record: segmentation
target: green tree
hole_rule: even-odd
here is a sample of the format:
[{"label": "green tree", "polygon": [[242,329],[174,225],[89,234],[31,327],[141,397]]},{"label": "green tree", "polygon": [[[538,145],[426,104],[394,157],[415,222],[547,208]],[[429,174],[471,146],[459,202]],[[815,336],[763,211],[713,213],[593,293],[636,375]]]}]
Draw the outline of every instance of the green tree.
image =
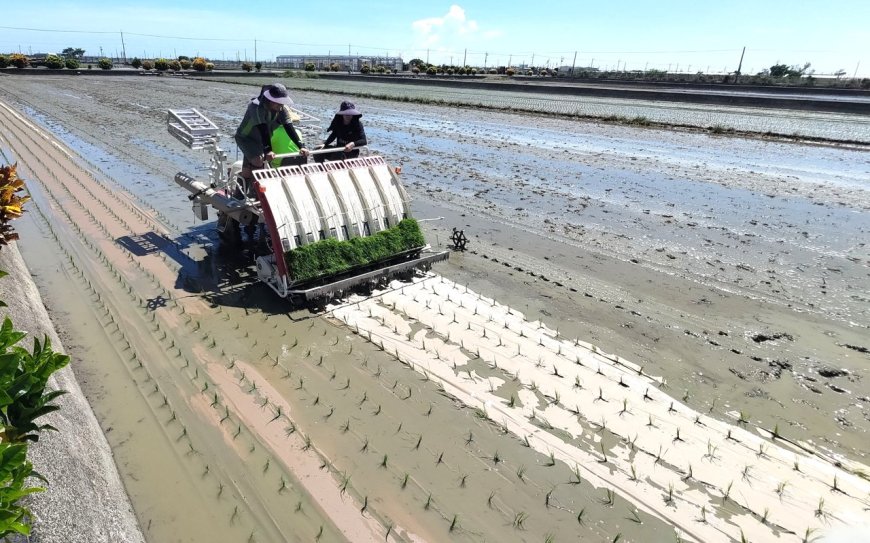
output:
[{"label": "green tree", "polygon": [[69,69],[74,70],[79,68],[80,67],[80,63],[78,59],[72,58],[67,58],[64,62],[66,68]]},{"label": "green tree", "polygon": [[196,57],[192,62],[192,68],[196,71],[206,71],[206,60],[201,57]]},{"label": "green tree", "polygon": [[180,59],[179,62],[181,69],[186,70],[190,69],[192,65],[192,62],[188,59],[184,58],[186,59]]},{"label": "green tree", "polygon": [[153,68],[153,64],[152,62],[148,60],[144,60],[142,63],[142,68],[147,71],[151,70]]},{"label": "green tree", "polygon": [[162,58],[161,58],[154,60],[154,68],[159,71],[166,71],[169,67],[169,63],[166,59]]},{"label": "green tree", "polygon": [[181,70],[181,65],[180,61],[176,60],[173,60],[169,62],[169,68],[174,71],[178,71]]},{"label": "green tree", "polygon": [[10,61],[8,57],[6,55],[0,54],[0,69],[8,67],[10,65]]},{"label": "green tree", "polygon": [[69,58],[81,59],[86,51],[80,48],[75,48],[69,47],[64,49],[61,53],[62,57]]},{"label": "green tree", "polygon": [[256,72],[260,72],[262,69],[263,63],[258,61],[258,62],[255,63],[254,67]]},{"label": "green tree", "polygon": [[241,66],[242,70],[243,70],[246,72],[251,72],[252,68],[251,64],[244,62]]},{"label": "green tree", "polygon": [[109,58],[103,57],[98,60],[98,65],[100,69],[105,70],[111,70],[113,66],[112,62]]},{"label": "green tree", "polygon": [[308,72],[312,72],[316,70],[316,67],[314,63],[309,62],[304,64],[304,70]]},{"label": "green tree", "polygon": [[132,67],[137,69],[141,67],[142,65],[142,61],[138,57],[134,57],[131,61],[130,64]]}]

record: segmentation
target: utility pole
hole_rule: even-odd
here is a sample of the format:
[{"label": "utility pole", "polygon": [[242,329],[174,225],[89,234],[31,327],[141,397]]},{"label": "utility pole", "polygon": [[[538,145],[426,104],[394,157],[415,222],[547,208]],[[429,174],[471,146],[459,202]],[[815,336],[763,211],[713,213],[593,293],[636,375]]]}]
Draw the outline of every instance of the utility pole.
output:
[{"label": "utility pole", "polygon": [[100,56],[102,59],[103,55],[103,48],[104,47],[100,46]]},{"label": "utility pole", "polygon": [[429,64],[429,50],[427,47],[426,59],[427,67]]},{"label": "utility pole", "polygon": [[531,62],[530,67],[534,68],[534,60],[535,54],[533,53],[531,58]]},{"label": "utility pole", "polygon": [[257,41],[258,40],[254,39],[254,61],[256,64],[257,60]]},{"label": "utility pole", "polygon": [[738,78],[741,74],[742,64],[745,52],[745,45],[742,50],[740,59],[739,64],[737,70],[735,74]]},{"label": "utility pole", "polygon": [[466,66],[467,52],[467,47],[464,51],[463,62],[462,67]]},{"label": "utility pole", "polygon": [[509,57],[509,61],[507,67],[510,68],[511,66],[512,54],[510,54]]},{"label": "utility pole", "polygon": [[577,51],[575,51],[571,69],[571,72],[572,76],[575,70],[576,63]]},{"label": "utility pole", "polygon": [[853,78],[854,80],[857,76],[857,72],[860,65],[860,61],[858,61],[858,63],[856,65],[855,71],[853,74]]},{"label": "utility pole", "polygon": [[120,35],[122,43],[122,47],[123,63],[126,64],[127,62],[124,39],[123,33],[121,30]]},{"label": "utility pole", "polygon": [[488,52],[485,52],[485,58],[484,65],[484,69],[486,69],[487,65],[488,56]]}]

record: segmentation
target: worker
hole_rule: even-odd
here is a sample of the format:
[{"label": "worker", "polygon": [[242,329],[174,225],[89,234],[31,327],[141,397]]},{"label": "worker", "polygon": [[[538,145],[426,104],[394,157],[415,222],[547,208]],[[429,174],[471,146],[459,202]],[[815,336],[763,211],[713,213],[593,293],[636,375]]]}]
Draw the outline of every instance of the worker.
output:
[{"label": "worker", "polygon": [[[263,168],[266,161],[270,162],[275,160],[275,155],[293,151],[295,146],[304,161],[308,151],[292,123],[288,106],[294,104],[283,84],[277,83],[263,87],[259,96],[251,100],[247,107],[244,117],[235,134],[235,140],[244,157],[241,174],[250,188],[253,175],[251,170]],[[277,144],[280,140],[288,145],[292,143],[294,147],[284,149],[273,148],[273,142]],[[280,136],[282,130],[287,135],[286,139]]]},{"label": "worker", "polygon": [[355,158],[359,155],[359,147],[367,145],[366,133],[360,120],[362,115],[351,101],[343,101],[328,128],[329,136],[318,149],[333,147],[341,150],[334,153],[321,154],[316,157],[317,163],[326,160],[333,160]]}]

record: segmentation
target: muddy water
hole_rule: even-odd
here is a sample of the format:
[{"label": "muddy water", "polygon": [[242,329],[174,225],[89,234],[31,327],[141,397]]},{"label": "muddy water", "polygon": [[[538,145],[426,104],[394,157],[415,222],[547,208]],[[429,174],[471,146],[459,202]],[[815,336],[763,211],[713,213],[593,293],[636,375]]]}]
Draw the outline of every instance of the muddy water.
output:
[{"label": "muddy water", "polygon": [[[690,392],[690,404],[728,421],[736,409],[746,409],[756,423],[768,429],[777,424],[793,438],[811,440],[831,453],[859,459],[866,453],[866,355],[845,346],[866,347],[862,294],[867,284],[865,247],[868,163],[865,153],[843,149],[790,145],[462,111],[426,106],[404,106],[374,101],[361,104],[372,141],[403,166],[420,217],[445,216],[443,221],[425,223],[430,240],[443,245],[452,226],[467,229],[472,251],[455,255],[441,271],[576,338],[589,340],[664,375],[674,390]],[[127,91],[142,94],[134,108],[84,79],[74,79],[74,95],[96,97],[107,106],[97,108],[67,96],[39,106],[40,114],[76,150],[98,159],[88,167],[111,178],[155,223],[148,228],[167,231],[177,246],[165,246],[158,283],[137,271],[128,280],[146,286],[141,297],[204,300],[214,306],[195,332],[176,307],[167,323],[175,344],[192,352],[203,344],[227,368],[237,356],[263,378],[232,368],[211,374],[235,395],[246,394],[256,408],[266,381],[278,391],[295,426],[286,450],[310,454],[335,483],[334,498],[353,500],[355,512],[369,504],[362,516],[420,537],[495,535],[541,541],[554,508],[545,506],[546,492],[570,475],[570,466],[559,464],[560,477],[548,478],[554,467],[535,471],[542,458],[459,407],[390,356],[344,330],[291,311],[249,275],[211,251],[210,228],[194,220],[183,194],[169,181],[176,171],[206,163],[204,154],[185,151],[166,134],[162,108],[197,105],[229,132],[238,105],[249,94],[244,87],[209,83],[136,81]],[[276,453],[265,471],[267,456],[253,440],[237,445],[239,422],[205,438],[206,447],[249,463],[247,481],[273,473],[280,460]],[[538,490],[518,496],[519,507],[488,517],[490,492],[514,494],[517,484],[498,486],[499,475],[512,478],[525,465]],[[608,538],[637,524],[599,501],[600,489],[583,490],[601,523],[593,527]],[[298,93],[315,114],[327,119],[336,97]],[[204,383],[200,379],[195,390],[180,391],[171,401],[189,404],[185,420],[203,416],[202,401],[189,400]],[[121,412],[127,400],[121,383],[105,392],[103,413]],[[20,103],[51,81],[14,79],[11,87]],[[144,486],[136,499],[147,511],[168,500],[155,486]],[[495,449],[511,458],[510,470],[478,470]],[[467,448],[457,425],[477,436],[488,428],[493,433],[480,449]],[[560,509],[565,522],[551,529],[560,535],[587,529]],[[177,454],[153,448],[131,452],[177,463]],[[219,368],[205,364],[185,368],[187,379]],[[525,509],[532,530],[515,530],[512,521]],[[262,487],[262,496],[278,493],[282,482],[279,477]],[[163,439],[173,442],[183,431],[173,423]],[[274,401],[259,410],[267,423],[275,413]],[[314,535],[321,521],[313,518],[300,534]],[[40,268],[46,277],[63,267],[57,263]],[[382,410],[366,410],[370,397],[377,397]],[[51,301],[60,310],[69,292]],[[203,517],[199,530],[216,531]],[[485,485],[471,486],[483,473]],[[252,443],[258,456],[245,456]],[[159,339],[162,353],[171,340]]]}]

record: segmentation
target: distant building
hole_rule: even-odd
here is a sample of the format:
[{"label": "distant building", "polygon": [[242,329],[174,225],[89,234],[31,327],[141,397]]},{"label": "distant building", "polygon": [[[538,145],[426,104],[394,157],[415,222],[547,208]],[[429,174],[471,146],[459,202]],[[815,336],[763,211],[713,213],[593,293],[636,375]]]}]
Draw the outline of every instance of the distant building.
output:
[{"label": "distant building", "polygon": [[275,58],[278,67],[303,70],[307,63],[313,63],[317,70],[328,70],[333,63],[338,66],[339,71],[359,71],[364,64],[374,68],[378,66],[383,66],[387,69],[401,71],[404,65],[403,59],[399,57],[377,56],[349,56],[327,55],[280,55]]}]

